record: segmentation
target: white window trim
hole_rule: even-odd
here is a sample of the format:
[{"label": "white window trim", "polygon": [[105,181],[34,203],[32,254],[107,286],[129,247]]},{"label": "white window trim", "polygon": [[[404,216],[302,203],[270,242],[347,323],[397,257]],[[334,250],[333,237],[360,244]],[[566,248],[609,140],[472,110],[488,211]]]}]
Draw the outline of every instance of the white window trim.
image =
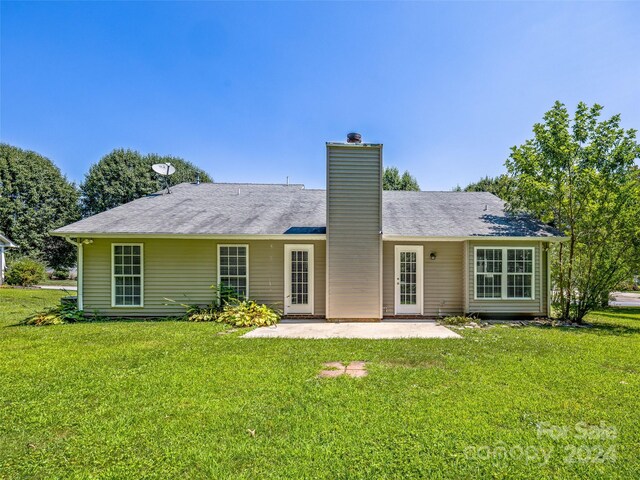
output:
[{"label": "white window trim", "polygon": [[220,255],[221,247],[246,247],[246,292],[245,297],[249,299],[250,293],[250,276],[249,278],[250,271],[249,266],[250,262],[249,249],[249,244],[217,244],[217,281],[216,286],[219,286],[221,284],[220,261]]},{"label": "white window trim", "polygon": [[[133,308],[135,309],[144,307],[144,287],[145,283],[144,278],[144,243],[112,243],[111,246],[111,308]],[[117,305],[116,302],[115,273],[114,254],[116,246],[140,246],[140,255],[141,259],[140,266],[141,267],[140,274],[141,285],[140,298],[140,305]]]},{"label": "white window trim", "polygon": [[[474,300],[481,301],[493,301],[497,300],[514,301],[530,301],[535,300],[535,296],[536,282],[535,278],[536,272],[535,264],[536,256],[535,247],[523,246],[499,246],[487,245],[485,246],[474,246],[473,277]],[[502,266],[503,270],[500,274],[502,275],[501,284],[501,297],[485,297],[479,298],[477,295],[477,252],[479,249],[483,250],[485,249],[502,250]],[[531,274],[532,282],[532,293],[531,297],[507,297],[507,277],[509,274],[507,271],[507,250],[515,250],[530,250],[532,253],[532,270]]]},{"label": "white window trim", "polygon": [[[285,285],[284,314],[305,314],[314,315],[315,311],[314,290],[315,292],[314,281],[315,274],[314,269],[314,244],[285,244],[285,259],[284,263],[285,277]],[[310,312],[296,312],[297,308],[291,305],[289,298],[291,294],[291,257],[290,253],[295,250],[306,250],[309,252],[308,261],[309,266],[308,275],[308,305],[310,309]]]}]

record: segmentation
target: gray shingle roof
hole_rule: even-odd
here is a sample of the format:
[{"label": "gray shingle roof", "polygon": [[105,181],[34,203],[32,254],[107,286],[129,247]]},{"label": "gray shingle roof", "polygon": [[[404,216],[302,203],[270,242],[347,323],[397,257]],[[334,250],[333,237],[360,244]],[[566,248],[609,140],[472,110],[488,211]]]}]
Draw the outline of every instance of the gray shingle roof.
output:
[{"label": "gray shingle roof", "polygon": [[[205,183],[198,185],[185,183],[172,187],[171,194],[159,193],[142,198],[55,230],[59,235],[133,234],[250,235],[311,234],[323,234],[326,230],[326,196],[324,190],[305,189],[302,185],[237,184]],[[513,217],[505,214],[503,201],[491,194],[480,192],[411,192],[385,191],[383,195],[383,231],[384,235],[423,237],[463,237],[482,236],[541,237],[560,236],[557,231],[528,217]]]},{"label": "gray shingle roof", "polygon": [[385,191],[383,195],[383,232],[388,235],[409,236],[449,237],[493,236],[514,237],[538,237],[561,236],[560,232],[528,216],[515,216],[506,214],[504,202],[493,194],[485,192],[421,192]]}]

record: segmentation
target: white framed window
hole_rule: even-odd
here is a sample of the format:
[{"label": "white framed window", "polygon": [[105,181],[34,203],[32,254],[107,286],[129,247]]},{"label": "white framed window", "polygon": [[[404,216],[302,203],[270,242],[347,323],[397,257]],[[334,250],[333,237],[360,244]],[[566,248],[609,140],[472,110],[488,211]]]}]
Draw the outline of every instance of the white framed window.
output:
[{"label": "white framed window", "polygon": [[144,307],[144,249],[143,244],[137,243],[112,243],[112,307]]},{"label": "white framed window", "polygon": [[239,245],[230,245],[218,244],[218,283],[234,289],[240,295],[244,297],[249,297],[249,246],[245,244]]},{"label": "white framed window", "polygon": [[474,247],[475,283],[474,299],[479,300],[499,299],[514,300],[535,300],[535,279],[534,275],[535,257],[535,247],[489,247]]},{"label": "white framed window", "polygon": [[498,299],[502,298],[503,255],[503,250],[499,248],[476,248],[475,256],[476,258],[476,298],[481,299]]}]

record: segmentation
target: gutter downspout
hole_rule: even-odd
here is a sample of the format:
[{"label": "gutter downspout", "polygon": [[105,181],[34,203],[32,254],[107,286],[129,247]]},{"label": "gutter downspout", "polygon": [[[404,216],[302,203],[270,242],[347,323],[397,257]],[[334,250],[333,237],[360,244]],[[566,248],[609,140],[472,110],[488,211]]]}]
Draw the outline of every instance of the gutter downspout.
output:
[{"label": "gutter downspout", "polygon": [[470,295],[469,288],[470,288],[469,284],[470,280],[469,275],[469,243],[467,240],[463,242],[463,263],[464,261],[463,270],[463,276],[464,274],[463,282],[464,296],[463,294],[464,315],[469,315],[469,299]]},{"label": "gutter downspout", "polygon": [[3,284],[4,280],[5,257],[4,250],[4,245],[0,245],[0,286]]},{"label": "gutter downspout", "polygon": [[74,241],[69,237],[63,237],[67,242],[77,247],[77,283],[78,287],[77,292],[77,306],[78,310],[83,310],[83,253],[83,245],[92,243],[92,240],[86,239],[78,241],[79,242]]}]

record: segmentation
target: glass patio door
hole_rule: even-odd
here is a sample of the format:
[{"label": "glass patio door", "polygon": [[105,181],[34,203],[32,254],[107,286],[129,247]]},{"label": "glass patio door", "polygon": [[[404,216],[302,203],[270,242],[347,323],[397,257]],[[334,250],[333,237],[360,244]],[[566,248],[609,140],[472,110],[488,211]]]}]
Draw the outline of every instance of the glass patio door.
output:
[{"label": "glass patio door", "polygon": [[421,315],[423,311],[423,246],[395,246],[395,313],[401,315],[412,314]]},{"label": "glass patio door", "polygon": [[284,314],[313,314],[313,245],[285,245],[285,289]]}]

